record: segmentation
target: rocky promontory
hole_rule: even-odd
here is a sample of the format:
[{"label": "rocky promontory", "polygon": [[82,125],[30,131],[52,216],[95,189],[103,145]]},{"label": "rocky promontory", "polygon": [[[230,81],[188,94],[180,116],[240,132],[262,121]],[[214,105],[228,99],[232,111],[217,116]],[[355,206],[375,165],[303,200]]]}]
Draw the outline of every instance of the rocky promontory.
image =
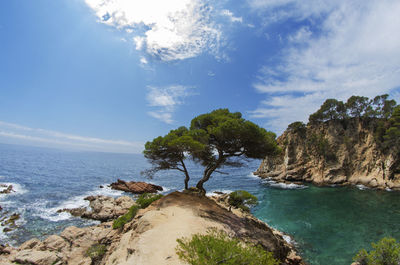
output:
[{"label": "rocky promontory", "polygon": [[163,187],[154,184],[143,182],[138,182],[130,181],[130,182],[118,179],[117,182],[110,184],[111,189],[119,190],[136,194],[151,193],[156,193],[159,191],[163,191]]},{"label": "rocky promontory", "polygon": [[186,264],[178,258],[175,249],[177,245],[176,239],[190,236],[196,233],[204,233],[211,228],[216,228],[224,231],[231,235],[262,246],[265,250],[273,252],[274,256],[283,264],[303,264],[302,260],[296,253],[292,246],[285,241],[282,234],[249,214],[236,209],[232,211],[226,206],[223,199],[217,197],[213,199],[193,193],[174,192],[154,202],[148,207],[139,211],[133,220],[127,223],[121,229],[112,229],[112,222],[104,222],[98,225],[84,228],[68,227],[59,235],[53,235],[44,240],[32,239],[22,244],[19,248],[5,247],[0,247],[0,265],[21,264],[59,265],[64,264],[77,264],[81,265],[102,264],[147,264]]},{"label": "rocky promontory", "polygon": [[354,118],[343,120],[329,120],[324,122],[304,124],[299,122],[291,124],[287,130],[277,139],[278,143],[282,150],[280,155],[273,157],[265,157],[255,174],[263,178],[267,178],[281,182],[309,182],[319,185],[356,185],[360,184],[374,188],[400,190],[400,162],[399,149],[397,145],[385,145],[379,141],[379,124],[385,121],[381,119],[367,119]]}]

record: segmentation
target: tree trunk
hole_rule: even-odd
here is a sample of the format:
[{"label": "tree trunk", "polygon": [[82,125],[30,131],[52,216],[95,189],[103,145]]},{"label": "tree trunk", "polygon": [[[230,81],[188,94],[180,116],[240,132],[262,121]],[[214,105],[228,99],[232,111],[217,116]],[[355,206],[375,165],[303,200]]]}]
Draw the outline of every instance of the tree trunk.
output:
[{"label": "tree trunk", "polygon": [[182,159],[181,162],[184,172],[185,176],[184,183],[186,191],[189,187],[189,183],[188,185],[190,178],[190,177],[186,167]]},{"label": "tree trunk", "polygon": [[206,167],[205,172],[204,170],[203,178],[199,180],[199,181],[196,186],[201,192],[202,193],[205,195],[206,191],[203,186],[203,184],[207,181],[208,181],[211,176],[211,175],[222,163],[224,159],[222,152],[219,152],[219,156],[217,160],[213,166]]}]

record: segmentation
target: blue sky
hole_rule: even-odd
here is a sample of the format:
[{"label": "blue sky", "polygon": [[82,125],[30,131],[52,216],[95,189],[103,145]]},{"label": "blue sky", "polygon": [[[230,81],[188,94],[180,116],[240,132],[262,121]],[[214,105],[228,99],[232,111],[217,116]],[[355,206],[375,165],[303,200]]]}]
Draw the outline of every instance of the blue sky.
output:
[{"label": "blue sky", "polygon": [[194,116],[220,107],[242,112],[245,118],[279,134],[292,122],[298,120],[307,121],[308,115],[316,110],[326,98],[346,99],[352,95],[372,96],[387,93],[399,102],[400,67],[400,2],[396,0],[338,0],[334,1],[258,0],[237,1],[185,0],[149,0],[145,1],[127,0],[40,0],[30,1],[0,1],[0,142],[99,151],[124,152],[141,152],[143,143],[182,125],[188,125]]}]

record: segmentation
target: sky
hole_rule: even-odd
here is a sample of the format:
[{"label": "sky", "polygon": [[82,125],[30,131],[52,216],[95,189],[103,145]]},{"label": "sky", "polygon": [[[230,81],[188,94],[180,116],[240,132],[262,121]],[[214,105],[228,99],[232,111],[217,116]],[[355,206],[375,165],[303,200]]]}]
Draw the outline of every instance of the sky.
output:
[{"label": "sky", "polygon": [[309,116],[328,98],[345,100],[352,95],[372,97],[387,93],[400,103],[400,0],[242,0],[168,0],[33,0],[0,1],[0,143],[19,144],[91,151],[141,153],[145,142],[180,126],[188,126],[193,117],[222,107],[241,112],[245,118],[279,135],[283,132],[289,123],[296,121],[307,122]]}]

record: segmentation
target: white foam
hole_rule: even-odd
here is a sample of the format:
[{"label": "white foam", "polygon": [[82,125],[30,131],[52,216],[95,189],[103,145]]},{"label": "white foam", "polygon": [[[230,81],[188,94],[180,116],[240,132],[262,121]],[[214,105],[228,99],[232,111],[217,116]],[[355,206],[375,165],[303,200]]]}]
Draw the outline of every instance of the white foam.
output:
[{"label": "white foam", "polygon": [[359,184],[355,186],[360,190],[365,190],[369,189],[369,188],[361,184]]},{"label": "white foam", "polygon": [[287,243],[292,245],[294,241],[290,236],[286,235],[282,235],[283,238]]},{"label": "white foam", "polygon": [[387,191],[391,191],[393,190],[387,187],[384,189]]},{"label": "white foam", "polygon": [[258,175],[256,175],[252,172],[251,171],[248,175],[248,177],[253,178],[260,179]]},{"label": "white foam", "polygon": [[307,186],[303,185],[301,185],[293,183],[282,183],[278,182],[268,179],[267,179],[263,182],[274,188],[285,189],[304,189],[308,188]]},{"label": "white foam", "polygon": [[33,207],[37,209],[37,213],[33,214],[47,220],[55,222],[66,220],[73,218],[73,216],[66,212],[57,212],[62,209],[86,208],[89,207],[89,201],[83,199],[89,196],[94,196],[101,195],[115,197],[121,196],[123,193],[123,191],[114,190],[109,187],[104,183],[103,188],[98,188],[92,191],[87,192],[84,194],[72,197],[63,202],[58,206],[50,208],[46,207],[47,202],[40,202],[36,203]]},{"label": "white foam", "polygon": [[215,192],[221,192],[225,194],[229,194],[233,192],[232,190],[217,189],[206,193],[206,196],[210,196],[208,197],[212,196],[219,195],[219,194]]},{"label": "white foam", "polygon": [[[13,195],[18,195],[26,193],[27,191],[23,186],[17,183],[6,182],[2,182],[1,184],[8,185],[6,186],[12,185],[13,188],[12,189],[11,193],[4,194],[0,194],[0,196],[4,196]],[[3,190],[7,188],[8,187],[0,187],[1,190]]]}]

